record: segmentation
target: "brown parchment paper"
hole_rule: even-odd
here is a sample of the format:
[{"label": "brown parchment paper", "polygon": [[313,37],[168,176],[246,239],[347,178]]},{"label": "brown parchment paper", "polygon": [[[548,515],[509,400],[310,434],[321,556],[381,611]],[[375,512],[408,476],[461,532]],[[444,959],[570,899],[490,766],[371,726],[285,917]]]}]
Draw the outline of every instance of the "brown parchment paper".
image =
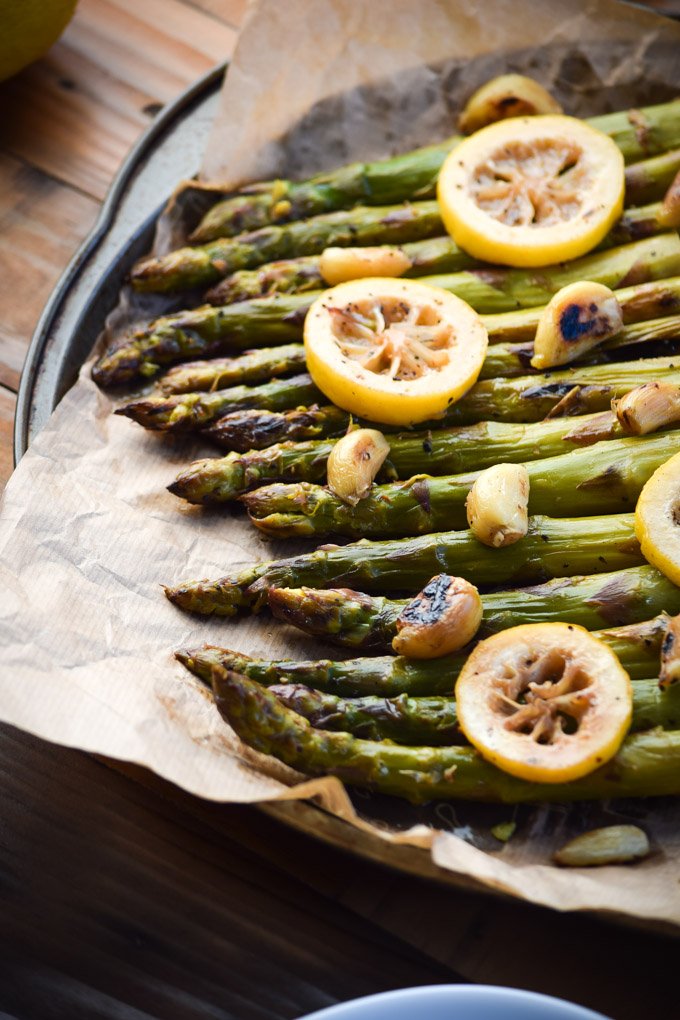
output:
[{"label": "brown parchment paper", "polygon": [[[329,651],[263,617],[235,621],[201,620],[183,615],[164,599],[159,583],[223,574],[241,564],[290,553],[299,547],[265,545],[237,514],[184,506],[164,489],[184,464],[211,451],[192,440],[170,442],[110,413],[113,405],[90,381],[89,363],[21,462],[6,489],[0,520],[0,718],[47,739],[140,764],[201,797],[233,803],[309,797],[362,832],[419,849],[440,866],[469,881],[562,910],[594,910],[680,927],[680,803],[674,800],[497,811],[497,819],[517,819],[517,834],[504,847],[488,833],[494,817],[452,802],[417,811],[400,802],[360,795],[352,802],[337,779],[305,781],[290,770],[243,748],[218,716],[206,691],[172,659],[173,648],[209,641],[267,657],[309,657]],[[222,105],[205,158],[203,177],[229,184],[270,174],[302,175],[355,158],[379,156],[447,136],[455,131],[455,114],[476,84],[506,70],[526,71],[552,87],[569,113],[584,114],[663,100],[680,91],[679,28],[648,13],[605,0],[583,3],[570,0],[487,0],[484,4],[455,0],[261,0],[252,6],[227,78]],[[576,831],[622,818],[642,823],[653,841],[653,855],[634,867],[563,871],[550,865],[550,854]],[[200,191],[180,190],[161,226],[156,247],[164,247],[183,230]],[[110,323],[110,334],[149,307],[125,298]]]}]

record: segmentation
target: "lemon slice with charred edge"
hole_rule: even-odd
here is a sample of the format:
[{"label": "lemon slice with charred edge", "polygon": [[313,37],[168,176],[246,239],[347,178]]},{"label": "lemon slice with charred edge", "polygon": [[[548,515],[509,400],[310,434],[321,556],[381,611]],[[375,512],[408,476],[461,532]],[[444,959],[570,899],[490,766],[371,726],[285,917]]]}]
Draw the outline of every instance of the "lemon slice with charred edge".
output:
[{"label": "lemon slice with charred edge", "polygon": [[657,469],[645,484],[638,499],[635,514],[635,532],[645,558],[662,572],[675,584],[680,586],[680,453],[677,453]]},{"label": "lemon slice with charred edge", "polygon": [[624,162],[621,152],[607,135],[576,119],[561,114],[505,119],[481,129],[454,148],[442,166],[438,182],[438,199],[445,227],[460,247],[479,259],[514,266],[541,266],[576,258],[596,247],[622,213],[624,196]]},{"label": "lemon slice with charred edge", "polygon": [[466,737],[486,759],[508,773],[533,782],[562,783],[582,777],[610,760],[616,753],[630,725],[632,709],[632,688],[630,679],[613,652],[582,627],[563,623],[541,623],[510,628],[483,641],[472,651],[457,681],[455,692],[459,724]]},{"label": "lemon slice with charred edge", "polygon": [[447,291],[411,280],[383,278],[367,278],[343,283],[324,292],[309,309],[303,326],[307,368],[315,384],[331,401],[343,409],[376,422],[405,426],[440,416],[473,385],[479,375],[487,348],[488,334],[479,316],[468,304]]}]

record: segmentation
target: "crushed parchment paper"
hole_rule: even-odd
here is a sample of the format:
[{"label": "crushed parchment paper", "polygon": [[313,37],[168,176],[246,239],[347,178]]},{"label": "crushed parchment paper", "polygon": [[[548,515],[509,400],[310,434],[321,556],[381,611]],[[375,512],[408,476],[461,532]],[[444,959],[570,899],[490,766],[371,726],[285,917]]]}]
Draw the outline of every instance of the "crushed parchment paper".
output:
[{"label": "crushed parchment paper", "polygon": [[[194,439],[177,441],[146,433],[129,420],[111,416],[112,401],[90,382],[89,362],[9,481],[0,520],[0,718],[47,739],[146,766],[198,796],[232,803],[308,797],[351,825],[356,834],[416,848],[462,880],[564,910],[589,909],[680,927],[680,802],[673,800],[515,809],[442,803],[420,809],[365,793],[350,798],[337,779],[307,780],[242,746],[218,716],[206,691],[173,660],[172,649],[208,641],[266,657],[312,657],[329,651],[263,616],[232,621],[186,617],[164,599],[160,585],[192,577],[216,577],[250,561],[296,552],[301,546],[265,544],[236,513],[185,506],[164,488],[186,462],[211,451]],[[583,115],[664,100],[680,91],[679,27],[611,0],[489,0],[481,5],[468,0],[286,0],[260,0],[252,6],[226,81],[222,105],[205,159],[203,177],[227,185],[269,174],[303,175],[356,158],[381,156],[453,134],[456,114],[474,87],[493,75],[513,69],[531,74],[552,88],[568,112]],[[561,870],[550,863],[551,853],[573,834],[611,821],[641,824],[651,839],[653,854],[635,866]],[[157,251],[180,239],[206,195],[194,186],[179,190],[158,234]],[[109,336],[149,312],[149,305],[127,296],[110,320]],[[514,822],[513,837],[503,844],[491,829]]]}]

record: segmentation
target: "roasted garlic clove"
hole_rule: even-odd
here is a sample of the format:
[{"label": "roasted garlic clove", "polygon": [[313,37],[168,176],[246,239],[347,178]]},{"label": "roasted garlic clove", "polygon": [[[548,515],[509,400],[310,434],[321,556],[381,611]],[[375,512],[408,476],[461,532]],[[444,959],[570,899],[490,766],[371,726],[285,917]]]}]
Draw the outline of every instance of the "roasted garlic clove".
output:
[{"label": "roasted garlic clove", "polygon": [[614,825],[600,828],[582,834],[574,838],[552,856],[555,862],[564,866],[583,867],[625,863],[640,859],[648,855],[650,848],[648,839],[644,831],[633,825]]},{"label": "roasted garlic clove", "polygon": [[472,532],[479,541],[491,547],[500,547],[512,544],[526,535],[528,528],[529,477],[526,467],[521,464],[499,464],[482,471],[474,483],[466,500],[467,519]]},{"label": "roasted garlic clove", "polygon": [[623,430],[630,435],[644,435],[680,421],[680,387],[666,382],[660,381],[644,384],[633,389],[618,400],[612,402],[612,407]]},{"label": "roasted garlic clove", "polygon": [[539,321],[534,342],[534,355],[531,361],[532,367],[542,370],[572,362],[588,351],[617,334],[623,326],[621,307],[614,293],[607,286],[589,281],[579,281],[566,286],[556,293],[546,306]]},{"label": "roasted garlic clove", "polygon": [[451,653],[463,647],[474,637],[481,623],[483,612],[482,602],[477,589],[464,579],[441,573],[431,580],[428,584],[405,608],[396,621],[397,633],[392,642],[393,648],[397,654],[417,659],[434,658]]},{"label": "roasted garlic clove", "polygon": [[680,680],[680,616],[667,618],[667,629],[661,647],[661,666],[659,676],[659,686],[664,689],[677,684]]},{"label": "roasted garlic clove", "polygon": [[328,486],[339,498],[353,506],[368,495],[375,477],[390,451],[389,445],[383,434],[379,430],[362,428],[351,431],[339,440],[334,446],[327,463],[327,474]]},{"label": "roasted garlic clove", "polygon": [[670,229],[676,229],[680,228],[680,172],[679,170],[667,191],[663,200],[658,219],[660,227]]},{"label": "roasted garlic clove", "polygon": [[459,118],[459,128],[464,134],[469,134],[487,125],[509,117],[528,116],[539,114],[562,114],[562,106],[536,81],[520,74],[508,74],[494,78],[479,89],[471,96]]},{"label": "roasted garlic clove", "polygon": [[322,252],[319,262],[319,270],[325,282],[332,286],[355,279],[370,277],[399,277],[412,267],[412,261],[401,248],[385,246],[375,247],[359,247],[349,248],[329,247]]}]

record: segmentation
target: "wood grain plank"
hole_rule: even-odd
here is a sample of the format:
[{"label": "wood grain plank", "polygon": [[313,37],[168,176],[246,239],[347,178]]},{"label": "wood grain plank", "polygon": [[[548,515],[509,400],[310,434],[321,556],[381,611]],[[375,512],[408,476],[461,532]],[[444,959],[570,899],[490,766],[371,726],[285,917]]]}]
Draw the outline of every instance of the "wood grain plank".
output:
[{"label": "wood grain plank", "polygon": [[190,5],[210,14],[232,26],[237,28],[241,26],[246,10],[248,6],[249,0],[184,0]]},{"label": "wood grain plank", "polygon": [[137,137],[160,107],[232,51],[236,32],[211,16],[184,5],[178,0],[155,0],[142,4],[127,0],[81,0],[74,19],[59,43],[42,59],[0,87],[0,107],[3,111],[3,148],[28,163],[98,199],[105,197],[110,181]]},{"label": "wood grain plank", "polygon": [[13,426],[16,401],[16,395],[11,391],[0,385],[0,494],[4,488],[13,470]]},{"label": "wood grain plank", "polygon": [[[45,743],[8,727],[1,727],[0,784],[3,824],[0,845],[4,911],[0,943],[0,1008],[13,1009],[19,1017],[161,1017],[165,1020],[285,1020],[343,999],[396,987],[455,980],[457,975],[337,903],[279,864],[268,866],[238,837],[254,814],[241,808],[220,808],[225,823],[221,832],[196,822],[180,804],[171,804],[81,753]],[[263,818],[265,829],[258,837],[271,843],[279,837],[278,826]],[[295,852],[296,841],[280,845],[281,852]],[[298,842],[309,850],[309,842],[298,836]]]},{"label": "wood grain plank", "polygon": [[378,926],[459,974],[463,980],[535,990],[581,1004],[618,1020],[642,1020],[665,1013],[664,1005],[673,999],[675,976],[672,964],[677,951],[676,939],[608,923],[590,915],[560,913],[514,900],[494,898],[409,876],[350,855],[281,826],[254,809],[225,807],[193,798],[142,769],[124,765],[125,772],[159,796],[158,808],[179,820],[185,813],[191,817],[190,827],[204,845],[226,836],[242,845],[245,853],[261,860],[263,872],[276,869],[301,878],[314,890],[358,915],[365,923]]},{"label": "wood grain plank", "polygon": [[98,203],[12,157],[0,154],[0,383],[16,391],[29,341],[45,302],[68,261],[89,231],[98,211]]}]

